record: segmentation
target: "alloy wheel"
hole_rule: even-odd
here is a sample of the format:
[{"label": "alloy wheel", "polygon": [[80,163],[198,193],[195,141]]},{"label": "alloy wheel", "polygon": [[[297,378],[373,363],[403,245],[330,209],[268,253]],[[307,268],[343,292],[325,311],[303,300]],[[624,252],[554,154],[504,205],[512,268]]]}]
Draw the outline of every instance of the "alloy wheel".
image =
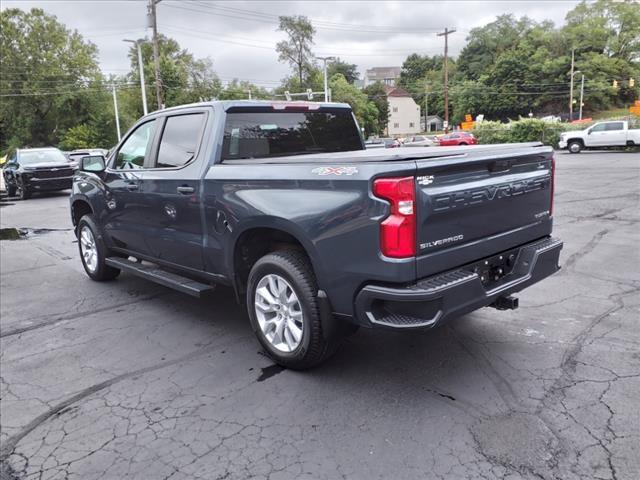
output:
[{"label": "alloy wheel", "polygon": [[300,345],[303,336],[304,322],[304,316],[299,298],[289,283],[282,277],[276,274],[268,274],[261,278],[256,287],[254,301],[256,317],[260,328],[265,338],[276,350],[286,353],[291,353]]},{"label": "alloy wheel", "polygon": [[92,273],[96,271],[98,264],[98,254],[94,236],[91,230],[88,226],[83,226],[80,232],[80,239],[79,237],[81,251],[84,262],[88,270]]}]

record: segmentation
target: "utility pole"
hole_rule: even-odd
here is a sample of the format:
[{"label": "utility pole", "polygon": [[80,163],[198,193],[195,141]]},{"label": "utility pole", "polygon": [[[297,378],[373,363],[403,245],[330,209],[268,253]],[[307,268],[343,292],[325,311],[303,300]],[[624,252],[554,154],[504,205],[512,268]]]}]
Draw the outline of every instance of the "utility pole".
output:
[{"label": "utility pole", "polygon": [[571,60],[570,83],[570,90],[569,111],[570,115],[569,116],[569,122],[573,121],[573,101],[574,79],[574,75],[575,53],[575,48],[572,48],[571,55]]},{"label": "utility pole", "polygon": [[144,75],[144,70],[142,60],[142,56],[140,42],[139,40],[134,40],[124,39],[123,42],[133,43],[136,45],[137,49],[138,60],[140,81],[141,85],[141,89],[143,108],[143,112],[146,116],[148,112],[147,104],[146,91]]},{"label": "utility pole", "polygon": [[115,84],[112,84],[112,91],[114,106],[116,125],[118,141],[122,140],[121,139],[121,133],[119,119],[118,108],[116,91]]},{"label": "utility pole", "polygon": [[584,74],[582,74],[581,81],[580,99],[579,112],[579,119],[582,120],[583,112],[583,105],[584,85]]},{"label": "utility pole", "polygon": [[248,99],[251,100],[252,100],[252,93],[251,89],[245,90],[246,93],[248,93]]},{"label": "utility pole", "polygon": [[425,131],[429,133],[429,128],[427,123],[428,115],[428,97],[429,93],[427,84],[425,84]]},{"label": "utility pole", "polygon": [[445,121],[446,125],[445,129],[445,133],[448,133],[449,125],[449,116],[448,93],[448,35],[456,32],[456,30],[450,30],[447,28],[445,28],[444,32],[436,34],[439,36],[444,36],[445,40],[444,53],[444,91],[445,113]]},{"label": "utility pole", "polygon": [[158,109],[163,109],[160,70],[160,66],[159,49],[157,27],[156,5],[162,0],[149,0],[149,4],[148,8],[153,36],[153,50],[155,70],[155,85]]},{"label": "utility pole", "polygon": [[323,62],[324,84],[324,99],[325,103],[329,102],[328,77],[327,79],[327,61],[334,60],[335,60],[335,57],[331,56],[326,56],[328,57],[316,57],[316,59],[324,61]]}]

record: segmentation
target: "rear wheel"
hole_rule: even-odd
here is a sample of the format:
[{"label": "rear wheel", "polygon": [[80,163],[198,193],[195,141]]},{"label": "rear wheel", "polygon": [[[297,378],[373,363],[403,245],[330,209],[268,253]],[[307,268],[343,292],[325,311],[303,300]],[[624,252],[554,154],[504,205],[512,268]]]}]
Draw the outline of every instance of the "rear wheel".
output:
[{"label": "rear wheel", "polygon": [[570,153],[580,153],[583,147],[582,143],[579,141],[570,141],[568,145],[568,149]]},{"label": "rear wheel", "polygon": [[261,344],[272,358],[281,365],[293,369],[305,369],[317,365],[334,353],[341,339],[341,335],[333,335],[330,339],[325,338],[317,297],[318,291],[317,283],[309,261],[304,253],[294,250],[283,250],[266,255],[257,261],[249,275],[247,293],[247,307],[252,327]]},{"label": "rear wheel", "polygon": [[82,263],[86,273],[92,279],[96,281],[105,281],[114,279],[120,274],[120,270],[106,265],[105,260],[108,255],[108,250],[104,244],[92,214],[87,214],[82,217],[78,223],[77,230],[78,244]]},{"label": "rear wheel", "polygon": [[460,142],[459,144],[460,146],[464,146],[469,145],[465,142]]}]

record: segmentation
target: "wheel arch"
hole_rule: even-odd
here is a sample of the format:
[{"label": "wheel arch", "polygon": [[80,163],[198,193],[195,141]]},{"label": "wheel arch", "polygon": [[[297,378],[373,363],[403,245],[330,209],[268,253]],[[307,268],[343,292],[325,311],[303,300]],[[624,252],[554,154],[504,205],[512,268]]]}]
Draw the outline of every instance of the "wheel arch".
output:
[{"label": "wheel arch", "polygon": [[246,223],[241,230],[236,229],[230,242],[227,257],[227,270],[232,273],[234,287],[239,298],[245,291],[249,272],[257,260],[268,253],[284,248],[291,248],[298,249],[304,252],[310,260],[319,288],[321,288],[323,275],[318,261],[315,247],[298,227],[290,221],[279,218],[264,218],[263,221]]},{"label": "wheel arch", "polygon": [[71,214],[73,226],[77,227],[78,223],[82,217],[87,214],[93,214],[94,211],[89,201],[81,197],[72,200],[71,207]]}]

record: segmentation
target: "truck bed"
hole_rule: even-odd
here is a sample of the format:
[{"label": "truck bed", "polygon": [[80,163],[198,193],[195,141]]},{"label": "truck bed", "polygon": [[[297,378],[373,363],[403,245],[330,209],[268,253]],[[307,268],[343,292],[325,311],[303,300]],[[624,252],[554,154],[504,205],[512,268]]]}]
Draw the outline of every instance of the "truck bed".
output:
[{"label": "truck bed", "polygon": [[463,161],[486,155],[488,151],[494,159],[502,155],[506,156],[523,153],[530,153],[534,149],[548,152],[552,152],[551,147],[545,147],[541,142],[529,142],[525,143],[517,143],[461,146],[443,147],[421,147],[386,149],[377,149],[341,152],[321,153],[313,153],[305,155],[281,156],[257,159],[224,160],[226,164],[279,164],[338,163],[391,162],[424,159],[445,159],[449,165],[452,157],[459,157]]}]

